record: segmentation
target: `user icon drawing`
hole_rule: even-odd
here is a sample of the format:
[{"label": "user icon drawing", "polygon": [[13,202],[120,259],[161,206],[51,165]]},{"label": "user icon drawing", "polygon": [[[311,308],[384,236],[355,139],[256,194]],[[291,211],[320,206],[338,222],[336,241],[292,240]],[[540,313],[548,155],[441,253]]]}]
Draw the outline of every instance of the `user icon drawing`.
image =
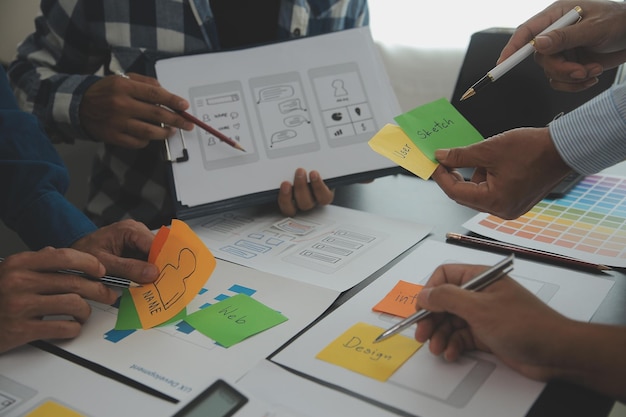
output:
[{"label": "user icon drawing", "polygon": [[196,256],[189,248],[184,248],[179,251],[177,265],[167,264],[163,267],[159,276],[154,284],[159,295],[162,304],[165,310],[170,307],[185,294],[186,288],[186,280],[191,277],[196,270]]}]

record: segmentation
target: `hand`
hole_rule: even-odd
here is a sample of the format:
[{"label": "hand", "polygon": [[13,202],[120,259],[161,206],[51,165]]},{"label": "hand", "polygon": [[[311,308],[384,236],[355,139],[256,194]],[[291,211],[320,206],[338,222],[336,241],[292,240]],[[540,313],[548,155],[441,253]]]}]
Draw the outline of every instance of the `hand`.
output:
[{"label": "hand", "polygon": [[[0,353],[32,341],[43,339],[64,339],[76,337],[80,332],[81,325],[88,319],[92,309],[84,298],[107,304],[113,304],[118,296],[116,292],[100,283],[72,275],[54,273],[62,269],[73,269],[83,271],[95,277],[101,277],[105,271],[104,266],[93,256],[70,249],[54,249],[49,247],[36,252],[25,252],[7,257],[0,265]],[[42,320],[43,316],[64,315],[72,316],[75,320]]]},{"label": "hand", "polygon": [[142,223],[131,220],[124,220],[101,228],[75,242],[71,248],[94,255],[106,268],[107,273],[132,280],[139,283],[146,283],[153,282],[158,276],[159,272],[156,266],[147,262],[136,259],[130,257],[147,259],[154,236],[152,232]]},{"label": "hand", "polygon": [[334,198],[334,191],[328,188],[317,171],[311,171],[309,175],[310,185],[307,181],[307,172],[302,168],[298,168],[295,173],[293,185],[287,181],[281,182],[278,199],[278,204],[281,211],[285,216],[295,216],[298,210],[307,211],[312,209],[319,205],[326,205],[331,204]]},{"label": "hand", "polygon": [[[432,177],[446,194],[458,203],[483,212],[487,212],[505,219],[514,219],[527,212],[572,171],[560,157],[551,139],[548,128],[521,128],[508,131],[467,147],[436,151],[435,155],[440,163]],[[461,175],[452,168],[471,167],[477,168],[470,181],[465,181]]]},{"label": "hand", "polygon": [[503,278],[479,292],[464,291],[459,286],[485,270],[487,267],[472,265],[446,264],[437,268],[417,298],[417,308],[423,308],[437,313],[419,322],[415,334],[416,339],[423,343],[430,339],[429,348],[434,355],[442,355],[447,361],[454,361],[465,351],[478,349],[492,353],[509,366],[527,377],[540,380],[547,380],[554,376],[553,363],[559,359],[558,332],[571,326],[570,321],[553,310],[509,277]]},{"label": "hand", "polygon": [[123,147],[136,149],[146,147],[151,140],[162,140],[173,135],[176,128],[187,130],[192,130],[194,125],[175,113],[160,106],[166,106],[173,110],[186,110],[189,106],[188,102],[162,88],[156,79],[136,74],[129,74],[127,78],[116,75],[104,77],[87,89],[81,102],[79,112],[81,124],[89,135],[96,140]]},{"label": "hand", "polygon": [[531,40],[552,23],[577,6],[582,8],[582,20],[575,24],[535,37],[535,59],[543,68],[554,89],[573,92],[583,90],[597,83],[598,77],[603,71],[617,66],[626,61],[626,6],[623,2],[583,0],[585,1],[558,1],[519,26],[503,50],[498,62],[502,61]]}]

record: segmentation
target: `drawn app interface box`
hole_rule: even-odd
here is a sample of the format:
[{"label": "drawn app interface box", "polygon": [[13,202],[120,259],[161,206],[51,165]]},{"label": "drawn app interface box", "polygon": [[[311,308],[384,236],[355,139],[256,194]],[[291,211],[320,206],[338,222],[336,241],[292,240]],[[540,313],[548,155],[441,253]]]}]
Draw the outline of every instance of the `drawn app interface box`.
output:
[{"label": "drawn app interface box", "polygon": [[237,81],[225,83],[193,87],[189,89],[189,94],[193,111],[197,118],[239,143],[248,152],[244,154],[240,151],[224,144],[216,137],[203,129],[196,127],[195,132],[199,141],[204,169],[209,170],[250,163],[259,159],[251,130],[248,116],[245,106],[241,83]]},{"label": "drawn app interface box", "polygon": [[314,89],[317,103],[320,108],[329,146],[335,147],[367,141],[378,129],[372,113],[358,67],[354,62],[327,67],[310,69],[309,73]]},{"label": "drawn app interface box", "polygon": [[311,121],[311,117],[299,74],[294,72],[250,79],[250,84],[255,102],[266,152],[269,158],[288,156],[320,150]]}]

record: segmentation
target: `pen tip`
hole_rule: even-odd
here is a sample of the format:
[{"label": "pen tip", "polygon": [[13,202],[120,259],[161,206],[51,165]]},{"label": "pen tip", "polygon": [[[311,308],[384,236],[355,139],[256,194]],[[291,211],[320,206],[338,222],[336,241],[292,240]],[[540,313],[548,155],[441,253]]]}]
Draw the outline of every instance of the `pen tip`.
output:
[{"label": "pen tip", "polygon": [[460,101],[464,101],[466,99],[471,97],[475,94],[475,90],[473,88],[469,88],[462,96],[460,99]]},{"label": "pen tip", "polygon": [[141,288],[142,286],[142,285],[135,282],[131,282],[130,284],[129,282],[129,287],[136,288]]}]

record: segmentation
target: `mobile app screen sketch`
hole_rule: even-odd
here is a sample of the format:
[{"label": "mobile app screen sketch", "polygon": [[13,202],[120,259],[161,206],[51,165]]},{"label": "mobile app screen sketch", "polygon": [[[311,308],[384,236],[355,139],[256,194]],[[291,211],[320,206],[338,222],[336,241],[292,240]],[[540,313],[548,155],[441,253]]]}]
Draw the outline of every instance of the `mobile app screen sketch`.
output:
[{"label": "mobile app screen sketch", "polygon": [[246,111],[241,84],[235,81],[220,84],[194,87],[189,90],[193,111],[196,117],[237,142],[247,151],[243,153],[222,142],[216,137],[202,129],[196,127],[194,132],[199,140],[203,163],[206,170],[221,168],[248,163],[258,160],[258,156],[252,134],[248,117]]},{"label": "mobile app screen sketch", "polygon": [[264,143],[268,157],[272,158],[292,155],[319,150],[320,146],[316,138],[307,101],[303,91],[301,79],[297,72],[294,72],[250,79],[250,85],[254,98]]},{"label": "mobile app screen sketch", "polygon": [[331,147],[347,145],[367,141],[378,130],[360,75],[358,67],[355,63],[348,63],[328,67],[311,69],[309,75],[312,81],[319,108],[320,108],[328,142]]}]

